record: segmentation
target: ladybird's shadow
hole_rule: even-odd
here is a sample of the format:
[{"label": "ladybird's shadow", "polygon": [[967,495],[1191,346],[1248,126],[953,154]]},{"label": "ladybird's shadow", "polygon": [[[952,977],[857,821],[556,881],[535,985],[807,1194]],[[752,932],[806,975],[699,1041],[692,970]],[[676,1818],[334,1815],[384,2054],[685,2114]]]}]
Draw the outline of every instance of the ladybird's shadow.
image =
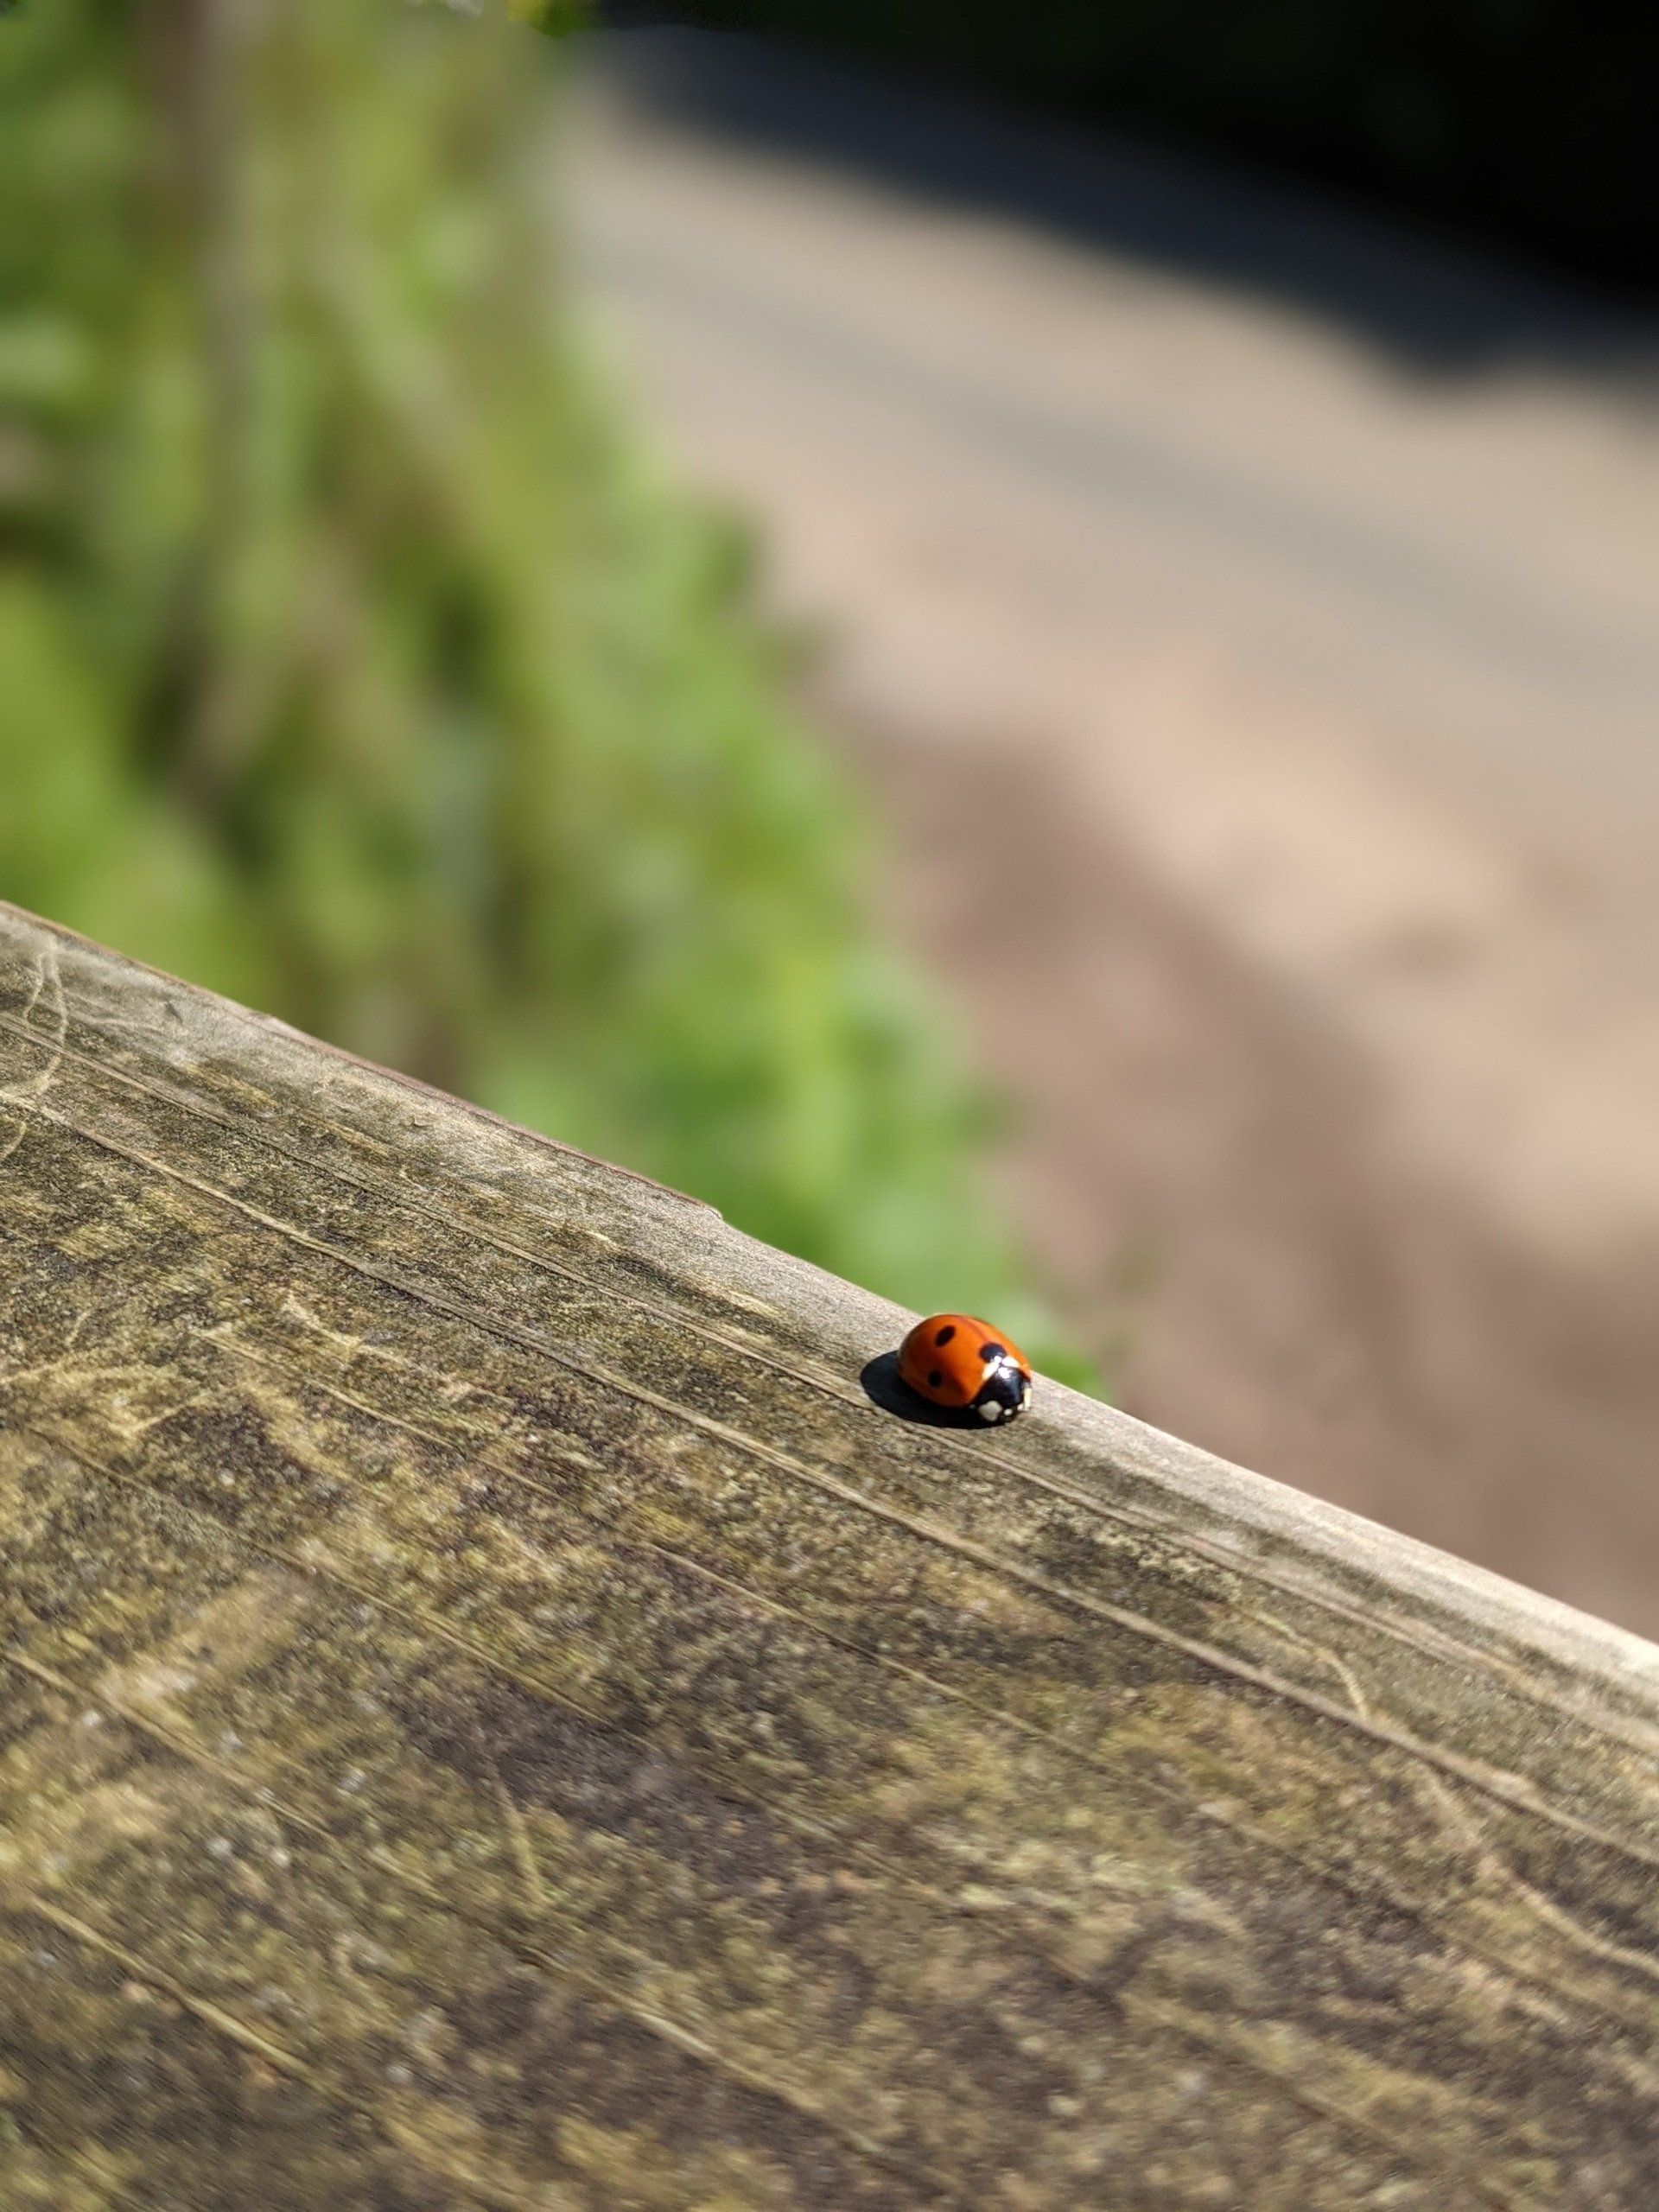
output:
[{"label": "ladybird's shadow", "polygon": [[870,1360],[861,1370],[860,1380],[870,1401],[882,1411],[913,1424],[982,1433],[983,1424],[966,1408],[948,1408],[934,1404],[912,1389],[899,1376],[897,1351],[889,1351]]}]

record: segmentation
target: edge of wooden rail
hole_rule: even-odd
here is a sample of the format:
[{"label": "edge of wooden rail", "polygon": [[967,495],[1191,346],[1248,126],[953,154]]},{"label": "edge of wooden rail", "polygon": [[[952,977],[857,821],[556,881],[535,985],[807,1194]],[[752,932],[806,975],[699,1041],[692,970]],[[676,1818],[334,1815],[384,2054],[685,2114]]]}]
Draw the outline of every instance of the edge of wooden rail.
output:
[{"label": "edge of wooden rail", "polygon": [[0,906],[0,1658],[12,1707],[0,1740],[0,2202],[86,2212],[212,2181],[215,2203],[606,2207],[1158,2205],[1160,2212],[1649,2204],[1659,2167],[1659,1649],[1044,1382],[1032,1414],[994,1438],[895,1417],[880,1365],[911,1316],[738,1233],[715,1211]]}]

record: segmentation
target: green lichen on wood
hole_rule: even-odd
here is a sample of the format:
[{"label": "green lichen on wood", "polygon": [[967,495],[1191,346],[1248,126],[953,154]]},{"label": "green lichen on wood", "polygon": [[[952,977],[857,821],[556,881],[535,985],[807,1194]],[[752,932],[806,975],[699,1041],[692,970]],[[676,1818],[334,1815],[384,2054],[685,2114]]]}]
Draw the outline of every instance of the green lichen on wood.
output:
[{"label": "green lichen on wood", "polygon": [[707,1209],[515,1131],[4,912],[0,921],[0,2208],[525,2206],[537,2212],[945,2206],[1156,2212],[1650,2207],[1659,2172],[1658,1654],[1254,1484],[1052,1389],[1021,1428],[995,1441],[893,1420],[863,1395],[860,1368],[896,1338],[893,1310],[739,1237]]}]

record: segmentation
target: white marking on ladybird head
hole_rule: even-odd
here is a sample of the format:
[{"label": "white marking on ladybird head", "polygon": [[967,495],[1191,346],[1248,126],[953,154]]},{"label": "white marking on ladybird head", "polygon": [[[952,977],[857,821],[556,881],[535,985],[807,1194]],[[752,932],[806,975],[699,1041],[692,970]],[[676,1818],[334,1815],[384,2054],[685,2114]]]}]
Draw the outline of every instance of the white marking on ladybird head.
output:
[{"label": "white marking on ladybird head", "polygon": [[1001,1403],[993,1399],[980,1404],[977,1409],[982,1421],[989,1423],[1000,1422],[1003,1417],[1005,1409]]}]

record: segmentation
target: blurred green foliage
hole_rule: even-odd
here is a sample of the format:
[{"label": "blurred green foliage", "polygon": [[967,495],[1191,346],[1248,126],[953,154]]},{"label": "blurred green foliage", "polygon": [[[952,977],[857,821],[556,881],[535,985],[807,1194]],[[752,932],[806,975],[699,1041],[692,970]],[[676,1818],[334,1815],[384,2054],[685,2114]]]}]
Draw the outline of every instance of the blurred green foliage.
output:
[{"label": "blurred green foliage", "polygon": [[1659,19],[1650,7],[1575,9],[1562,0],[1440,0],[1440,5],[1401,5],[1398,0],[1028,0],[1016,10],[1005,0],[682,0],[670,12],[709,23],[786,29],[921,60],[1069,109],[1238,149],[1498,237],[1588,273],[1650,284],[1659,273],[1659,194],[1653,189],[1659,79]]},{"label": "blurred green foliage", "polygon": [[752,614],[741,543],[664,484],[572,335],[550,224],[547,128],[557,50],[507,17],[404,0],[52,0],[0,26],[0,893],[145,958],[710,1198],[743,1227],[913,1304],[988,1309],[1055,1357],[978,1168],[983,1117],[920,996],[867,919],[858,798],[781,711],[777,651]]}]

